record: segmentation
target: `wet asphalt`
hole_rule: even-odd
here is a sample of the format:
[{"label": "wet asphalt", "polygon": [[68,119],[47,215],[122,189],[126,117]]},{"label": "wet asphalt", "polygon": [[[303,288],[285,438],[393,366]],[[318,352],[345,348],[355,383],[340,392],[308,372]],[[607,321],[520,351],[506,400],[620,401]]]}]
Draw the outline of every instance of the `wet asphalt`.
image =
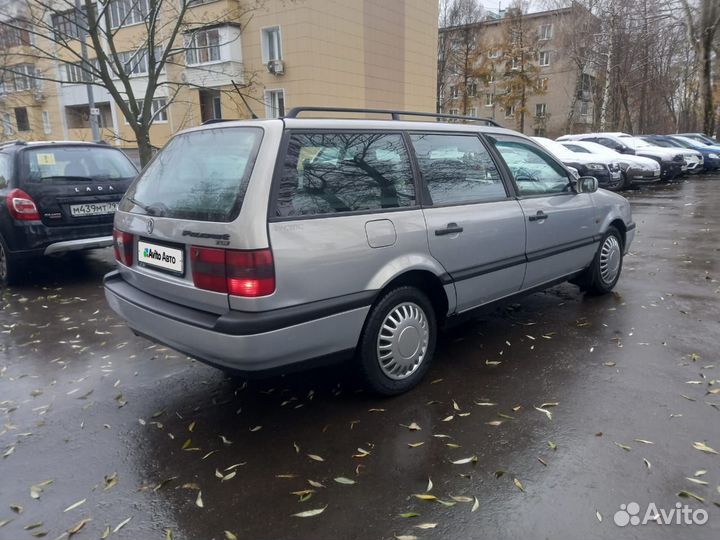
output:
[{"label": "wet asphalt", "polygon": [[[114,266],[110,250],[42,262],[30,271],[24,285],[1,292],[0,330],[0,538],[67,537],[69,530],[82,526],[73,538],[281,539],[399,538],[720,538],[720,456],[693,448],[697,441],[720,451],[720,394],[710,392],[720,387],[720,175],[628,194],[639,229],[615,293],[601,297],[585,296],[569,283],[538,293],[444,333],[439,343],[436,362],[425,382],[406,395],[386,400],[360,392],[341,366],[265,380],[244,382],[133,335],[105,304],[100,280]],[[637,501],[643,514],[649,502],[670,511],[679,502],[709,513],[705,525],[615,525],[613,517],[621,505]],[[323,512],[306,518],[292,515],[321,508]],[[437,499],[421,500],[414,494],[430,494]],[[688,491],[703,500],[677,496]]]}]

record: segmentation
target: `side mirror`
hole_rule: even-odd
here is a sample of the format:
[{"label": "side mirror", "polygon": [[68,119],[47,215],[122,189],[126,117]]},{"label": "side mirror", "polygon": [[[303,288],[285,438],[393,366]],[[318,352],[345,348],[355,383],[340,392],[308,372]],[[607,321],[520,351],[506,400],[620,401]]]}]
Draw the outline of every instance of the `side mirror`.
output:
[{"label": "side mirror", "polygon": [[580,176],[579,172],[576,168],[571,166],[567,166],[567,168],[571,173],[572,174],[574,179],[576,179],[580,178]]},{"label": "side mirror", "polygon": [[574,186],[576,193],[595,193],[598,189],[598,183],[597,178],[588,176],[578,178],[574,183]]}]

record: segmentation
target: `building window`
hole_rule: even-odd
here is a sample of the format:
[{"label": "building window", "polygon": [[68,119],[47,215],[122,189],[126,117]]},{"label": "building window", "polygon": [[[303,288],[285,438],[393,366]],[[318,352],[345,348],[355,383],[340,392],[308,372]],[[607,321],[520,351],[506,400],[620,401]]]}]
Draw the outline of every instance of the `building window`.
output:
[{"label": "building window", "polygon": [[30,127],[27,109],[26,107],[19,107],[14,109],[16,122],[18,131],[29,131]]},{"label": "building window", "polygon": [[505,108],[505,118],[513,118],[515,113],[515,106],[510,106]]},{"label": "building window", "polygon": [[23,64],[9,67],[9,71],[15,72],[10,75],[13,85],[6,85],[6,91],[14,91],[18,92],[32,89],[36,87],[36,80],[35,78],[37,74],[34,66],[30,64]]},{"label": "building window", "polygon": [[471,107],[468,112],[468,115],[473,117],[477,117],[478,113],[477,112],[477,108],[475,107]]},{"label": "building window", "polygon": [[550,64],[550,52],[548,51],[543,51],[539,53],[539,65],[542,66],[549,66]]},{"label": "building window", "polygon": [[282,46],[281,31],[279,26],[274,26],[276,27],[263,28],[261,32],[262,40],[262,48],[263,62],[267,64],[269,62],[275,60],[282,60],[283,56],[282,51]]},{"label": "building window", "polygon": [[591,102],[585,101],[581,101],[580,104],[580,111],[579,111],[581,116],[587,116],[589,113],[589,103]]},{"label": "building window", "polygon": [[450,94],[452,99],[456,99],[459,97],[458,88],[456,85],[451,85],[450,88]]},{"label": "building window", "polygon": [[186,57],[187,65],[198,65],[212,62],[216,62],[221,59],[220,50],[220,37],[218,28],[203,30],[194,33],[188,41],[186,45]]},{"label": "building window", "polygon": [[511,66],[511,70],[519,70],[521,66],[521,63],[519,58],[515,57],[512,60]]},{"label": "building window", "polygon": [[87,31],[87,17],[85,8],[82,6],[78,17],[78,12],[74,9],[69,10],[53,14],[51,20],[55,39],[65,41],[79,37],[81,30],[84,35]]},{"label": "building window", "polygon": [[492,107],[494,104],[494,94],[492,93],[486,93],[485,96],[485,106],[488,107]]},{"label": "building window", "polygon": [[467,95],[470,97],[475,97],[477,93],[477,83],[473,82],[468,84],[467,89]]},{"label": "building window", "polygon": [[109,5],[111,28],[117,28],[127,26],[144,22],[149,12],[148,5],[148,0],[111,0]]},{"label": "building window", "polygon": [[0,48],[7,49],[18,46],[27,45],[31,44],[30,35],[27,29],[23,27],[27,24],[20,21],[12,19],[6,22],[13,25],[13,27],[4,25],[0,28]]},{"label": "building window", "polygon": [[488,53],[488,55],[487,55],[489,59],[496,59],[500,57],[501,55],[501,51],[498,49],[491,49]]},{"label": "building window", "polygon": [[271,90],[265,92],[266,117],[269,118],[274,118],[283,117],[285,114],[285,101],[284,90],[280,89],[281,90]]},{"label": "building window", "polygon": [[539,118],[542,118],[546,116],[546,104],[544,103],[537,103],[535,107],[535,116]]},{"label": "building window", "polygon": [[538,127],[534,128],[534,136],[537,137],[545,137],[546,133],[546,131],[544,127]]},{"label": "building window", "polygon": [[552,24],[544,24],[539,27],[539,39],[542,40],[548,40],[552,38],[552,32],[553,28]]},{"label": "building window", "polygon": [[[167,102],[167,98],[156,98],[152,100],[152,112],[153,118],[151,123],[165,123],[168,121]],[[139,111],[142,111],[144,102],[144,100],[138,100],[137,103]],[[125,118],[125,124],[128,124],[127,118]]]},{"label": "building window", "polygon": [[14,133],[12,118],[11,114],[9,112],[5,112],[2,117],[3,131],[4,136],[12,136]]},{"label": "building window", "polygon": [[51,134],[52,130],[50,115],[48,111],[42,111],[42,115],[43,129],[44,133],[48,135]]},{"label": "building window", "polygon": [[142,48],[135,51],[127,51],[118,53],[118,56],[123,66],[123,70],[126,75],[144,75],[148,73],[148,66],[147,49]]}]

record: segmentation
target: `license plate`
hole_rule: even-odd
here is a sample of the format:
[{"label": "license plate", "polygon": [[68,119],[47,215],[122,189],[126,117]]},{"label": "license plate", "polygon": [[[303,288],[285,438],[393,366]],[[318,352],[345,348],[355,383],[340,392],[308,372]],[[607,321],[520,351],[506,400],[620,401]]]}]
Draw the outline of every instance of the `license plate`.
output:
[{"label": "license plate", "polygon": [[184,270],[184,254],[183,250],[162,245],[155,244],[142,241],[138,241],[138,262],[144,265],[157,268],[178,274],[182,274]]},{"label": "license plate", "polygon": [[89,203],[73,205],[70,206],[70,210],[71,216],[76,217],[94,216],[112,214],[118,209],[118,202],[103,202],[101,203]]}]

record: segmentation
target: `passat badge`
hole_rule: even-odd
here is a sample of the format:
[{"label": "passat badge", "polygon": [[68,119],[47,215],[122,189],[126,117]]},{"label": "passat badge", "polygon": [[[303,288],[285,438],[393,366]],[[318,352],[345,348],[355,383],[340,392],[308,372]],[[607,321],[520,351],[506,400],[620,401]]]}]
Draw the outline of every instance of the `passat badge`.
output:
[{"label": "passat badge", "polygon": [[154,229],[154,221],[153,219],[149,219],[146,224],[146,229],[148,234],[152,234]]}]

